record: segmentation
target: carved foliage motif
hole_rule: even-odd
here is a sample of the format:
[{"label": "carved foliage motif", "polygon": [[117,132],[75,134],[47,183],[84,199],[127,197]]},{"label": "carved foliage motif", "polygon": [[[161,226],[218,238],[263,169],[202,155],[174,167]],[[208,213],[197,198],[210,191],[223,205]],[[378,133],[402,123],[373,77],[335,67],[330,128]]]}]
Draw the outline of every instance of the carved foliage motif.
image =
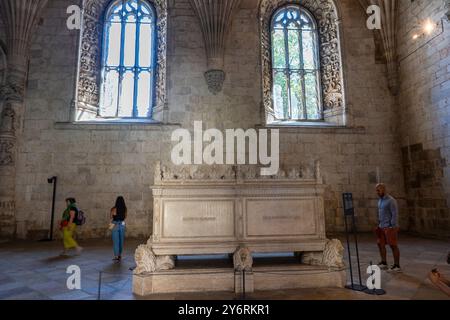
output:
[{"label": "carved foliage motif", "polygon": [[7,102],[1,114],[0,121],[0,132],[2,133],[6,133],[12,136],[14,136],[15,132],[15,123],[16,115],[12,107],[11,103]]},{"label": "carved foliage motif", "polygon": [[319,31],[321,79],[323,103],[323,110],[329,110],[343,108],[344,98],[342,72],[341,58],[339,38],[338,16],[332,0],[305,0],[301,1],[297,0],[293,1],[283,0],[262,0],[260,7],[261,47],[262,60],[263,102],[267,113],[273,115],[272,81],[271,52],[271,35],[270,30],[272,14],[281,6],[292,3],[297,3],[311,12],[316,19]]},{"label": "carved foliage motif", "polygon": [[[81,34],[79,72],[77,102],[78,100],[78,109],[98,110],[100,99],[101,63],[103,36],[104,13],[111,0],[86,0],[83,18],[83,26]],[[156,107],[164,106],[166,99],[166,46],[167,24],[167,4],[166,0],[146,0],[152,3],[155,7],[157,15],[157,23],[158,45],[157,51],[156,90]]]},{"label": "carved foliage motif", "polygon": [[14,142],[8,139],[0,139],[0,166],[5,166],[14,165],[14,146],[15,146]]},{"label": "carved foliage motif", "polygon": [[322,177],[320,169],[320,162],[315,160],[314,165],[308,165],[300,164],[298,165],[284,166],[280,168],[277,175],[271,176],[261,176],[259,165],[187,165],[171,166],[163,165],[162,167],[159,161],[155,168],[155,183],[158,184],[164,181],[174,182],[177,181],[186,181],[191,180],[196,181],[226,181],[245,180],[268,179],[288,180],[311,179],[322,181]]},{"label": "carved foliage motif", "polygon": [[221,70],[210,70],[206,72],[205,73],[205,78],[210,92],[216,95],[220,92],[221,92],[225,78],[225,72]]}]

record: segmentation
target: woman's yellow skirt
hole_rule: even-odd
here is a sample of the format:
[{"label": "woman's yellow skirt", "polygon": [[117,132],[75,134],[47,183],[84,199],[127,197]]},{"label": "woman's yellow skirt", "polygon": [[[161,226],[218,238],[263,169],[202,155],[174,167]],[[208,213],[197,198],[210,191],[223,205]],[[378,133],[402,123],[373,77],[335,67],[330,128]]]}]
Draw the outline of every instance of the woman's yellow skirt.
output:
[{"label": "woman's yellow skirt", "polygon": [[76,224],[74,223],[72,223],[62,228],[63,236],[64,249],[70,249],[78,247],[78,245],[76,241],[73,238],[74,233],[76,229]]}]

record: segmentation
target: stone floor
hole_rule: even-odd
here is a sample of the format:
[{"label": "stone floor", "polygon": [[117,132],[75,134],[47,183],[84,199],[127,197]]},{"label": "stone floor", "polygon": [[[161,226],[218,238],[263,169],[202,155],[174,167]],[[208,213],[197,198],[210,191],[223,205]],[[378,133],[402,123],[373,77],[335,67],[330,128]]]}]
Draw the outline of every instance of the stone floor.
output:
[{"label": "stone floor", "polygon": [[[132,271],[129,269],[134,267],[133,252],[137,245],[144,241],[129,240],[126,244],[125,259],[119,265],[111,260],[111,244],[109,240],[79,241],[85,249],[81,256],[59,257],[60,242],[17,242],[0,244],[0,299],[39,299],[72,300],[99,299],[99,275],[102,271],[100,299],[115,299],[119,300],[140,299],[131,293]],[[289,300],[315,299],[320,300],[345,299],[422,299],[433,300],[450,299],[434,288],[427,278],[428,271],[437,267],[445,274],[450,276],[450,265],[446,265],[446,256],[450,249],[450,243],[442,241],[425,239],[402,235],[400,244],[403,273],[396,274],[382,273],[382,286],[388,294],[382,296],[374,296],[339,288],[284,290],[273,292],[257,292],[247,296],[252,299]],[[371,235],[364,234],[359,236],[359,247],[364,281],[367,277],[364,273],[370,261],[379,262],[376,246]],[[172,294],[152,296],[146,299],[158,299],[173,300],[184,299],[201,300],[205,299],[226,300],[235,298],[234,293],[218,293],[188,294]],[[69,265],[78,265],[81,269],[81,290],[71,291],[67,289],[66,282],[69,275],[65,271]]]}]

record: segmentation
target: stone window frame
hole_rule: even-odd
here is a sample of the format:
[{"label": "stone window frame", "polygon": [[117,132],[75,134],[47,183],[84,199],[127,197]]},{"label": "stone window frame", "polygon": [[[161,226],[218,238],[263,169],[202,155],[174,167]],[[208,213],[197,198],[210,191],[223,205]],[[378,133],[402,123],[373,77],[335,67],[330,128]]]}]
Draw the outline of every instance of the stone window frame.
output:
[{"label": "stone window frame", "polygon": [[[114,0],[86,0],[83,9],[82,27],[80,31],[78,65],[73,117],[74,122],[92,121],[105,120],[99,116],[100,100],[101,76],[101,69],[103,46],[104,18],[106,11]],[[155,97],[152,114],[152,118],[144,119],[133,119],[133,121],[151,121],[164,122],[167,106],[167,32],[168,28],[167,23],[168,11],[167,0],[145,0],[155,7],[157,18],[156,28],[157,36],[157,48],[156,77],[154,85]],[[131,121],[128,119],[123,122]],[[122,120],[117,119],[119,123]]]},{"label": "stone window frame", "polygon": [[[261,43],[262,92],[262,105],[264,113],[264,121],[265,125],[305,125],[312,124],[316,126],[321,123],[326,126],[346,126],[345,111],[346,106],[345,97],[345,84],[344,79],[340,21],[338,8],[333,0],[262,0],[260,5],[259,12]],[[322,107],[324,119],[322,122],[300,121],[277,121],[274,116],[272,65],[271,24],[273,15],[282,7],[288,5],[297,5],[305,9],[311,13],[315,19],[319,28],[319,47],[321,83],[322,89]]]}]

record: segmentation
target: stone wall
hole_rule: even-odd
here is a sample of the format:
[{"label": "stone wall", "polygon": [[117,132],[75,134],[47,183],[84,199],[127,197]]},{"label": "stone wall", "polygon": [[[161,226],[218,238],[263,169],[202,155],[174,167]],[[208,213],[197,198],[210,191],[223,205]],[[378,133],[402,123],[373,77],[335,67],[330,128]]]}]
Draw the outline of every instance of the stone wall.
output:
[{"label": "stone wall", "polygon": [[[170,133],[178,125],[129,124],[69,124],[75,87],[78,32],[65,28],[66,8],[74,2],[70,0],[50,0],[43,19],[33,42],[23,140],[19,152],[17,183],[17,236],[21,238],[39,238],[48,226],[51,203],[51,187],[47,182],[47,177],[58,175],[57,216],[63,209],[65,196],[76,197],[81,208],[87,213],[88,223],[81,228],[81,237],[106,237],[109,212],[117,195],[125,196],[129,209],[128,236],[147,236],[151,235],[152,201],[149,188],[153,181],[153,171],[156,160],[168,161],[170,154]],[[377,63],[373,33],[365,28],[365,15],[357,1],[343,0],[339,4],[342,15],[342,46],[347,105],[347,128],[293,128],[281,129],[280,142],[282,165],[320,161],[326,186],[326,223],[328,232],[343,230],[341,192],[354,192],[358,225],[361,230],[368,231],[376,220],[376,197],[373,187],[379,178],[388,184],[392,193],[400,202],[402,227],[406,228],[406,222],[401,153],[396,137],[395,101],[388,92],[385,65]],[[169,122],[191,129],[195,120],[202,120],[207,128],[250,128],[261,125],[261,75],[257,1],[246,1],[234,20],[225,60],[226,79],[222,93],[215,96],[209,93],[203,74],[206,69],[205,51],[199,23],[187,0],[169,1],[168,84]]]},{"label": "stone wall", "polygon": [[[417,0],[413,2],[406,0],[400,0],[399,31],[399,49],[401,89],[399,99],[399,121],[408,208],[407,213],[408,217],[409,231],[424,235],[450,238],[450,113],[450,23],[445,19],[441,21],[447,11],[443,0]],[[439,23],[432,35],[424,35],[413,41],[413,34],[422,34],[415,26],[427,19]]]}]

